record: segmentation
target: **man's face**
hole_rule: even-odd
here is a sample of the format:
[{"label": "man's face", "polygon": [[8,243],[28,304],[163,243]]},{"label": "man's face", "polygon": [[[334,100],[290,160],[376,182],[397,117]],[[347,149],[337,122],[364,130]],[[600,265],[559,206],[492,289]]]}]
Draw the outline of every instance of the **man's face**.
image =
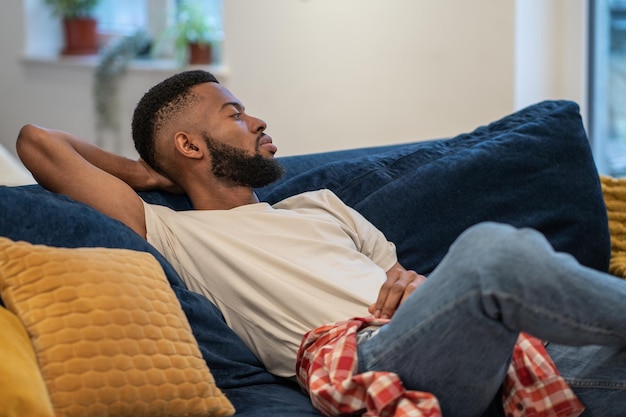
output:
[{"label": "man's face", "polygon": [[199,109],[200,113],[198,119],[202,121],[201,134],[211,158],[211,170],[215,176],[235,185],[248,186],[255,188],[264,186],[280,178],[283,172],[282,167],[274,158],[277,148],[272,142],[271,137],[265,133],[266,123],[262,120],[247,114],[243,105],[225,88],[219,84],[213,83],[206,83],[196,87],[198,93],[202,94],[206,99]]}]

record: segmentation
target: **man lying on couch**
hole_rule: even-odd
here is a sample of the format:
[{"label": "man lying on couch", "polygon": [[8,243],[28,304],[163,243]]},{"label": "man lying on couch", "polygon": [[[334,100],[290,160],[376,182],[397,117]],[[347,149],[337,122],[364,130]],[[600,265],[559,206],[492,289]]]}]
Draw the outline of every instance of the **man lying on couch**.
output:
[{"label": "man lying on couch", "polygon": [[[586,416],[610,402],[612,416],[621,416],[626,407],[626,283],[578,263],[572,256],[555,252],[543,236],[536,231],[492,223],[479,224],[463,232],[428,279],[399,265],[394,246],[378,229],[326,189],[293,196],[271,206],[258,200],[254,190],[278,179],[282,169],[274,158],[277,149],[266,132],[266,123],[245,113],[244,106],[207,71],[182,72],[156,85],[140,100],[133,117],[133,138],[141,159],[135,162],[104,151],[65,132],[28,125],[21,130],[17,143],[18,155],[44,188],[75,198],[126,224],[158,249],[169,260],[190,288],[204,294],[220,308],[229,324],[273,374],[297,378],[317,407],[327,414],[369,411],[374,415],[394,407],[398,413],[420,411],[427,415],[463,416],[500,415],[579,415],[584,404]],[[164,189],[187,193],[195,210],[177,211],[143,202],[135,190]],[[580,345],[603,345],[589,358]],[[385,377],[395,384],[380,388]],[[551,359],[569,384],[553,369]],[[395,397],[387,402],[382,399],[390,392]],[[546,350],[540,340],[551,342]]]}]

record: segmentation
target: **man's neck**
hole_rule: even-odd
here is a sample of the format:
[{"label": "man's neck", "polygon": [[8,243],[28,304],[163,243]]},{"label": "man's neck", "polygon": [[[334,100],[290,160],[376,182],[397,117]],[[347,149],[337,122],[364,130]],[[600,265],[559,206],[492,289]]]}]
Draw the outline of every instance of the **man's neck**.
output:
[{"label": "man's neck", "polygon": [[257,196],[254,192],[252,188],[244,187],[224,187],[218,190],[213,189],[209,191],[204,190],[198,191],[189,190],[188,194],[192,202],[194,209],[199,210],[226,210],[245,205],[258,203],[259,201]]}]

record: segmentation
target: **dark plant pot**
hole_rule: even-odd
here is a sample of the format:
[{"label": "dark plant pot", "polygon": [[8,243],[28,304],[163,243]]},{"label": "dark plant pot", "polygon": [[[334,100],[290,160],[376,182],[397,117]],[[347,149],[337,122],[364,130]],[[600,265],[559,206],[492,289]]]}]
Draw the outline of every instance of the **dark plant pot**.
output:
[{"label": "dark plant pot", "polygon": [[90,55],[98,53],[97,21],[92,18],[74,18],[72,19],[64,19],[63,24],[65,40],[65,46],[61,53],[64,55]]},{"label": "dark plant pot", "polygon": [[189,65],[207,65],[212,63],[212,44],[196,43],[189,43]]}]

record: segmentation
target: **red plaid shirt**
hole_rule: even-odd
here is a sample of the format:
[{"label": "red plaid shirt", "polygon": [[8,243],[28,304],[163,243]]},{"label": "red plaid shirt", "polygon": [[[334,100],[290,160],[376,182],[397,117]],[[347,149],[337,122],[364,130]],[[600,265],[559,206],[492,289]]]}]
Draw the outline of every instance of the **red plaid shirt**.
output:
[{"label": "red plaid shirt", "polygon": [[[357,332],[370,325],[384,324],[389,321],[368,318],[357,318],[348,321],[322,326],[307,333],[304,337],[298,353],[297,368],[297,377],[300,384],[309,394],[313,405],[326,416],[339,416],[365,411],[365,416],[396,417],[442,417],[438,401],[431,393],[405,390],[398,376],[391,372],[370,371],[359,374],[357,358]],[[583,407],[567,384],[560,375],[541,342],[526,334],[521,334],[513,352],[513,358],[503,385],[503,402],[505,414],[512,417],[576,417],[582,413]]]}]

